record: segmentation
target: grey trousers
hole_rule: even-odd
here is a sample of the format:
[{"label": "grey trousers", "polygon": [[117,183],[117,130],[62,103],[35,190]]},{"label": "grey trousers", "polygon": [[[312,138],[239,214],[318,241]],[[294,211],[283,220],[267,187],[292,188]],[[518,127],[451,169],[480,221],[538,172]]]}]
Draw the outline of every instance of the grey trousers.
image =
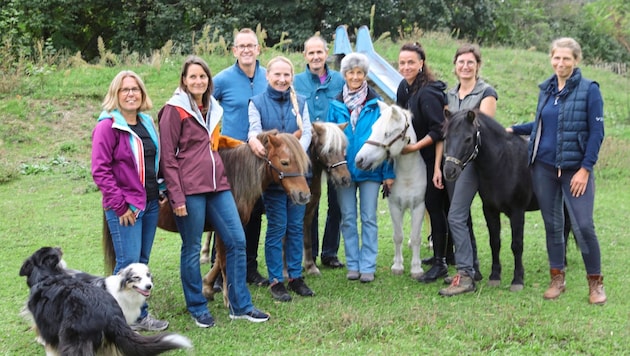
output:
[{"label": "grey trousers", "polygon": [[456,181],[446,185],[451,198],[448,220],[450,231],[454,246],[455,252],[455,258],[458,271],[466,272],[469,276],[474,277],[475,273],[474,268],[474,257],[468,221],[470,214],[470,209],[473,200],[478,190],[478,178],[473,161],[466,166],[459,176]]}]

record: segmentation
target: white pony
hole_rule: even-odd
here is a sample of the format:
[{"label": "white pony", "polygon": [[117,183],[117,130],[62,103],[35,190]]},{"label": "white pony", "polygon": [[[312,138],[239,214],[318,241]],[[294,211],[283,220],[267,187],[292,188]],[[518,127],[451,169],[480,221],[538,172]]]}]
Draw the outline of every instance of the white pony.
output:
[{"label": "white pony", "polygon": [[382,114],[372,127],[372,133],[358,153],[355,159],[356,166],[364,170],[374,169],[385,160],[393,158],[396,178],[388,198],[388,203],[394,231],[393,239],[395,247],[395,252],[393,264],[391,268],[393,274],[399,275],[404,273],[402,249],[403,235],[403,218],[406,210],[410,211],[412,224],[409,241],[412,252],[411,271],[411,277],[418,279],[424,272],[421,265],[420,252],[422,226],[425,210],[424,198],[427,184],[426,177],[426,166],[418,150],[407,154],[401,154],[403,147],[409,143],[415,143],[417,139],[411,121],[412,113],[395,105],[390,106],[380,101],[378,102]]}]

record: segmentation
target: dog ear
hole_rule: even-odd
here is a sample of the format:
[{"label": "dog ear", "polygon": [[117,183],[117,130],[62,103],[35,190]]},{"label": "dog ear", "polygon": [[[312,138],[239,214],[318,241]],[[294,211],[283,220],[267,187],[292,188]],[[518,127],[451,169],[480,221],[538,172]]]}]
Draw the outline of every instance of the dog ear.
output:
[{"label": "dog ear", "polygon": [[123,289],[130,280],[132,277],[132,269],[128,266],[118,272],[117,274],[120,278],[119,285],[119,289]]},{"label": "dog ear", "polygon": [[30,257],[29,259],[25,260],[23,264],[20,269],[19,274],[21,276],[27,276],[27,277],[31,275],[34,267]]}]

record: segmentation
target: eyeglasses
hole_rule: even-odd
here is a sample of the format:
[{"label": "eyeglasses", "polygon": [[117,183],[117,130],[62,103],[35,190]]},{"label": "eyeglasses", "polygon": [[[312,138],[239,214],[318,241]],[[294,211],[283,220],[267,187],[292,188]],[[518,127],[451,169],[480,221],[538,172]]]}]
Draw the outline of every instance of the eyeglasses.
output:
[{"label": "eyeglasses", "polygon": [[248,50],[253,50],[259,45],[255,44],[250,44],[244,45],[240,44],[242,45],[235,45],[234,47],[238,49],[239,51],[243,51],[247,49]]},{"label": "eyeglasses", "polygon": [[474,66],[478,63],[475,61],[465,61],[461,60],[456,62],[457,66],[463,67],[464,66]]},{"label": "eyeglasses", "polygon": [[127,95],[131,94],[133,95],[137,94],[141,92],[141,89],[137,87],[133,87],[131,88],[121,88],[119,91],[120,94]]}]

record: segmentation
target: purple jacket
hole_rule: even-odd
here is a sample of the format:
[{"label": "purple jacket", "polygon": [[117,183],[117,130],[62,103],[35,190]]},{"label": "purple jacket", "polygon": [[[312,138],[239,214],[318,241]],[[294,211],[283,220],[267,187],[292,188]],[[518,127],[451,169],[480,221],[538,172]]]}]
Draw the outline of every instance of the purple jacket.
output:
[{"label": "purple jacket", "polygon": [[[144,165],[137,163],[143,161],[143,153],[142,142],[129,127],[123,117],[116,109],[110,112],[102,112],[92,134],[92,177],[103,196],[102,204],[105,210],[114,210],[118,216],[122,216],[130,207],[133,211],[144,210],[146,206],[146,192],[142,181],[144,172]],[[156,129],[151,116],[139,112],[140,121],[150,134],[159,152],[159,146]],[[158,160],[156,159],[156,173],[158,170]]]}]

